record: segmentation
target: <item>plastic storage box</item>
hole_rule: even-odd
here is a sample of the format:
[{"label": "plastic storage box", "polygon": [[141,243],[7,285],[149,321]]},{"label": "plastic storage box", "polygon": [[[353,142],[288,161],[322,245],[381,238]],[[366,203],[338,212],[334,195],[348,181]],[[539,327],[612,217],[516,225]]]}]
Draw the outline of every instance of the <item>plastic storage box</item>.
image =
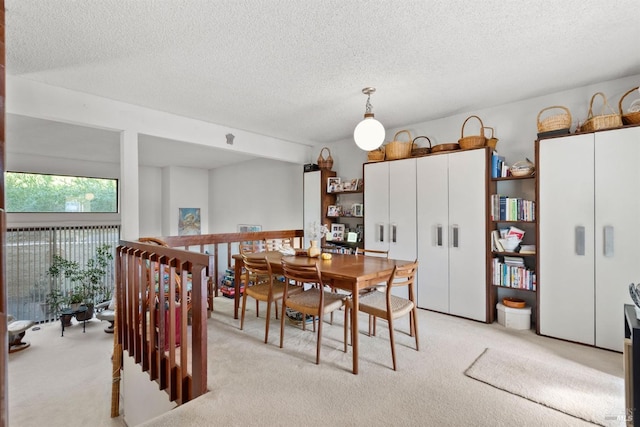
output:
[{"label": "plastic storage box", "polygon": [[508,328],[523,330],[528,330],[531,326],[531,307],[517,308],[512,308],[504,306],[502,303],[497,303],[498,323]]}]

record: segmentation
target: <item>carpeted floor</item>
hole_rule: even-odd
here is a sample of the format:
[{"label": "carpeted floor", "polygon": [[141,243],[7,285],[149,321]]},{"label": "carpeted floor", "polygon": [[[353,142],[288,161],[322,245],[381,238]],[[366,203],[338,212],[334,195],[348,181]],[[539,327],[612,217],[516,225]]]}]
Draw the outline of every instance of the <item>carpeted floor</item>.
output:
[{"label": "carpeted floor", "polygon": [[618,415],[624,413],[624,382],[622,378],[602,372],[554,355],[545,355],[544,359],[540,359],[513,354],[512,352],[487,348],[465,372],[466,375],[502,390],[525,398],[595,424],[606,425],[611,421],[615,421]]},{"label": "carpeted floor", "polygon": [[[221,296],[215,303],[216,310],[208,323],[208,379],[209,393],[145,424],[149,426],[268,426],[300,424],[311,426],[413,426],[432,425],[455,426],[465,425],[486,426],[579,426],[592,424],[465,376],[465,371],[487,347],[541,360],[552,356],[569,360],[588,369],[594,369],[619,378],[623,376],[621,354],[538,336],[533,332],[506,329],[496,323],[489,325],[423,310],[419,310],[420,352],[415,351],[413,339],[406,334],[407,322],[399,322],[400,332],[396,332],[398,371],[393,371],[386,324],[379,321],[377,338],[362,333],[367,319],[360,321],[360,375],[351,374],[351,352],[342,352],[342,316],[337,315],[333,325],[325,324],[320,366],[315,364],[315,336],[289,324],[286,329],[284,349],[279,349],[279,321],[272,322],[269,343],[264,345],[264,318],[255,318],[255,310],[248,311],[244,331],[239,331],[239,321],[232,318],[232,301]],[[86,335],[77,324],[65,331],[65,337],[60,337],[59,324],[42,326],[41,330],[26,332],[32,348],[9,355],[9,418],[11,426],[123,426],[123,418],[110,419],[112,336],[101,331],[106,325],[94,320],[87,324]],[[616,408],[611,408],[602,418],[615,414]]]}]

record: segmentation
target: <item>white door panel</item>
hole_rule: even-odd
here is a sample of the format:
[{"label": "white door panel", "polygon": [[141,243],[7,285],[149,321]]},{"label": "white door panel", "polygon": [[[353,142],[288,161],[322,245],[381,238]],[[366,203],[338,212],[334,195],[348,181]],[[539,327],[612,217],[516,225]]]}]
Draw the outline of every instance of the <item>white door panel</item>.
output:
[{"label": "white door panel", "polygon": [[457,241],[450,240],[449,249],[449,259],[450,313],[481,321],[486,321],[486,259],[484,255],[486,248],[486,220],[485,216],[486,194],[486,150],[470,150],[449,155],[449,224],[453,234],[457,228]]},{"label": "white door panel", "polygon": [[624,304],[633,304],[628,291],[628,283],[637,283],[640,279],[640,128],[629,128],[605,132],[595,133],[595,250],[595,330],[597,346],[622,352],[624,336],[623,308]]},{"label": "white door panel", "polygon": [[419,307],[446,313],[449,313],[449,292],[448,227],[448,155],[439,155],[418,158],[416,175],[417,179],[417,232],[418,242],[419,270],[417,293]]},{"label": "white door panel", "polygon": [[539,143],[539,243],[539,317],[541,334],[588,344],[594,344],[594,303],[594,270],[593,259],[594,225],[593,172],[594,168],[593,133],[568,137],[544,140]]}]

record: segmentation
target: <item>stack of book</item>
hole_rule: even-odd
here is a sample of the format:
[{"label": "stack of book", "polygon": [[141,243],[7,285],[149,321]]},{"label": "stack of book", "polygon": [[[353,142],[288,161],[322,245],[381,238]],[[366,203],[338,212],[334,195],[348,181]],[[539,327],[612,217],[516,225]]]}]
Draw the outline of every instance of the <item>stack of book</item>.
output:
[{"label": "stack of book", "polygon": [[513,197],[497,194],[493,194],[491,197],[491,219],[494,221],[535,221],[535,201],[527,200],[521,198]]},{"label": "stack of book", "polygon": [[493,258],[493,273],[492,282],[494,286],[498,286],[522,289],[535,291],[537,286],[536,275],[534,271],[526,267],[523,258],[519,257],[504,256],[504,260],[502,262],[499,257]]}]

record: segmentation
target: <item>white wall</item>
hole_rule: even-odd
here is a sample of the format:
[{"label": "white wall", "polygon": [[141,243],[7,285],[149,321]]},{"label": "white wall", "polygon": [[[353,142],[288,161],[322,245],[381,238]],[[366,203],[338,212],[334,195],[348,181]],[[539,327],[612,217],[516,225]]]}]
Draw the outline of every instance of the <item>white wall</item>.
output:
[{"label": "white wall", "polygon": [[209,188],[211,196],[209,200],[210,214],[209,223],[210,233],[236,232],[239,224],[250,224],[261,225],[263,230],[301,229],[303,205],[302,197],[303,165],[264,159],[258,159],[231,166],[211,170],[209,174]]},{"label": "white wall", "polygon": [[178,226],[179,208],[200,208],[201,234],[208,234],[209,203],[208,199],[213,196],[209,193],[208,171],[201,169],[178,167],[167,167],[162,169],[163,179],[163,198],[168,202],[163,205],[163,210],[162,214],[163,220],[163,235],[178,235]]},{"label": "white wall", "polygon": [[[534,161],[534,142],[537,138],[537,115],[543,108],[561,104],[569,109],[573,118],[572,131],[580,120],[581,124],[586,120],[591,97],[597,92],[604,92],[611,107],[618,113],[618,101],[628,90],[640,84],[640,74],[631,77],[605,82],[521,101],[458,114],[446,118],[418,123],[387,130],[386,141],[391,141],[398,130],[408,129],[414,138],[420,135],[428,136],[433,144],[456,143],[461,136],[462,124],[469,115],[478,115],[485,125],[495,129],[495,135],[498,139],[497,150],[506,157],[506,161],[511,164],[526,157]],[[366,153],[358,149],[352,139],[337,142],[329,146],[334,160],[334,168],[341,177],[351,177],[357,171],[362,174],[361,163],[367,161]],[[465,136],[478,135],[479,125],[475,119],[470,119],[465,130]],[[599,98],[594,103],[594,114],[601,114],[603,104]],[[626,106],[639,96],[628,95],[625,101]],[[427,140],[420,139],[417,144],[424,147]],[[563,111],[556,110],[546,113],[552,115]],[[384,120],[381,115],[378,119],[384,124]],[[406,135],[402,135],[403,142]]]},{"label": "white wall", "polygon": [[139,185],[140,189],[139,196],[140,200],[139,204],[140,230],[140,236],[162,236],[162,185],[162,169],[154,167],[139,167]]}]

